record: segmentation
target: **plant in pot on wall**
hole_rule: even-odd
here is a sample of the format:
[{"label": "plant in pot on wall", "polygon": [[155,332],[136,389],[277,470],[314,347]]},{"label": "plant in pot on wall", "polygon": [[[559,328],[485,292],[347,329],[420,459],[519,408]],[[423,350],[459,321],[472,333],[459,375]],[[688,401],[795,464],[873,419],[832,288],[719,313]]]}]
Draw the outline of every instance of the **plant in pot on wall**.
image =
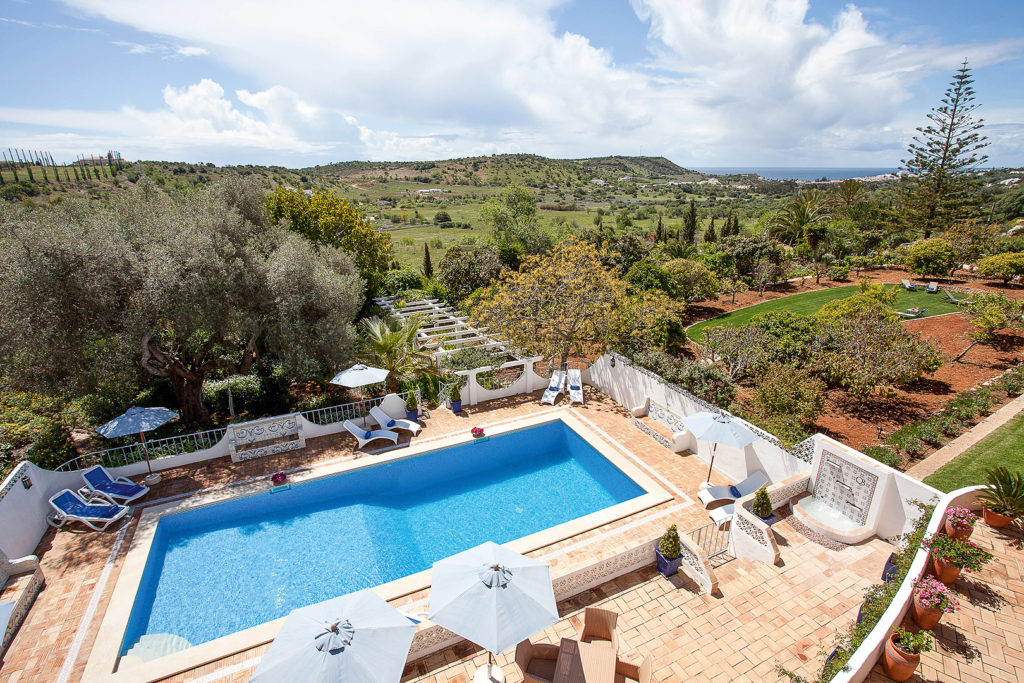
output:
[{"label": "plant in pot on wall", "polygon": [[418,407],[416,395],[414,390],[410,389],[407,394],[405,402],[405,406],[407,413],[407,419],[411,421],[418,421]]},{"label": "plant in pot on wall", "polygon": [[988,488],[980,492],[978,497],[983,505],[983,515],[986,523],[993,528],[1000,528],[1006,526],[1024,514],[1024,476],[1019,472],[1012,472],[1003,466],[987,470],[986,477]]},{"label": "plant in pot on wall", "polygon": [[959,603],[951,590],[943,583],[930,576],[924,576],[916,580],[912,606],[912,615],[915,622],[921,629],[933,629],[939,622],[943,614],[955,612],[959,607]]},{"label": "plant in pot on wall", "polygon": [[886,643],[884,661],[884,667],[887,675],[895,681],[904,681],[911,677],[920,661],[920,654],[932,650],[933,641],[930,635],[926,632],[911,633],[901,627],[897,627],[890,636]]},{"label": "plant in pot on wall", "polygon": [[753,513],[763,520],[766,524],[770,525],[776,521],[776,516],[773,512],[772,505],[769,496],[765,487],[761,487],[755,494],[751,509]]},{"label": "plant in pot on wall", "polygon": [[931,551],[934,573],[939,580],[946,584],[953,583],[962,571],[972,572],[977,571],[985,564],[992,559],[992,555],[971,541],[966,541],[952,538],[944,534],[936,534],[925,539],[922,544]]},{"label": "plant in pot on wall", "polygon": [[657,566],[660,572],[666,577],[676,574],[682,561],[681,554],[681,544],[676,525],[673,525],[669,527],[661,538],[656,550]]},{"label": "plant in pot on wall", "polygon": [[457,413],[461,412],[461,393],[458,383],[452,387],[449,396],[450,405],[453,413]]},{"label": "plant in pot on wall", "polygon": [[947,509],[945,524],[945,530],[947,535],[953,538],[961,540],[968,540],[978,519],[976,515],[968,509],[960,506],[954,506]]}]

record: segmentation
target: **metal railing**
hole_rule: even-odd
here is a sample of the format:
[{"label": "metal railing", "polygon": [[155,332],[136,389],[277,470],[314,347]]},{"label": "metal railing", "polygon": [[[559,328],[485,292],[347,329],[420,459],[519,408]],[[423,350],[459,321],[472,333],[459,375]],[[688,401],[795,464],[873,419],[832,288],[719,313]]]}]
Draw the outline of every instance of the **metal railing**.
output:
[{"label": "metal railing", "polygon": [[[349,403],[305,411],[300,414],[309,421],[319,425],[326,425],[349,420],[359,419],[369,414],[370,408],[381,404],[385,397],[375,397]],[[414,392],[417,400],[417,404],[421,403],[420,389],[416,388]],[[397,394],[403,401],[407,399],[409,391]]]},{"label": "metal railing", "polygon": [[688,534],[693,542],[704,552],[709,559],[727,553],[728,549],[729,532],[721,530],[716,523],[712,522],[704,526],[689,531]]}]

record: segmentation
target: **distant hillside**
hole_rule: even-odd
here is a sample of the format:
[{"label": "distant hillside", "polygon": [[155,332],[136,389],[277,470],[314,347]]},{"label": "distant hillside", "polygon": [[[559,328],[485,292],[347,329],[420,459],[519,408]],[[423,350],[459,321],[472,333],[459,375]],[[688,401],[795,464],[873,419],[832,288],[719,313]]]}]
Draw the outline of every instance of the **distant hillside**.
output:
[{"label": "distant hillside", "polygon": [[505,154],[435,161],[397,162],[342,162],[302,169],[302,173],[328,176],[337,181],[352,182],[371,180],[420,182],[425,184],[483,186],[504,186],[512,182],[534,187],[545,187],[551,185],[562,187],[581,186],[596,178],[608,182],[618,182],[621,177],[634,180],[669,179],[681,181],[697,180],[705,176],[700,173],[683,168],[662,157],[626,157],[618,156],[581,159],[552,159],[532,154]]}]

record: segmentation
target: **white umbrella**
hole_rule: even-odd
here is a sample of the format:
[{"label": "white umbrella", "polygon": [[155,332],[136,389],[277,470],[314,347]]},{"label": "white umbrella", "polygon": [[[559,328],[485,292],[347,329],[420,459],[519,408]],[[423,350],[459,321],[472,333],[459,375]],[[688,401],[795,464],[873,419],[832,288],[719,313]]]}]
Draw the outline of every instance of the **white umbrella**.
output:
[{"label": "white umbrella", "polygon": [[486,680],[504,681],[503,671],[493,668],[493,655],[502,652],[541,630],[558,622],[559,618],[548,565],[523,556],[491,541],[433,563],[429,619],[479,645],[489,652]]},{"label": "white umbrella", "polygon": [[699,440],[711,442],[713,445],[707,480],[709,481],[718,444],[739,448],[747,446],[758,438],[756,434],[746,427],[726,415],[707,412],[700,412],[682,419],[683,423],[692,434]]},{"label": "white umbrella", "polygon": [[154,483],[159,481],[159,476],[153,473],[144,436],[144,432],[153,430],[178,417],[178,413],[169,409],[161,407],[132,407],[128,411],[97,428],[96,432],[109,439],[138,433],[140,437],[149,474],[147,478],[147,483]]},{"label": "white umbrella", "polygon": [[[378,383],[383,382],[389,374],[389,370],[372,367],[362,364],[356,364],[350,368],[339,373],[330,381],[330,383],[351,388],[355,388]],[[365,416],[365,407],[362,406],[363,394],[360,389],[360,401],[362,414]]]},{"label": "white umbrella", "polygon": [[266,683],[301,681],[305,682],[328,681],[332,683],[392,683],[401,680],[416,626],[370,589],[360,591],[294,610],[290,614],[258,666],[252,681]]}]

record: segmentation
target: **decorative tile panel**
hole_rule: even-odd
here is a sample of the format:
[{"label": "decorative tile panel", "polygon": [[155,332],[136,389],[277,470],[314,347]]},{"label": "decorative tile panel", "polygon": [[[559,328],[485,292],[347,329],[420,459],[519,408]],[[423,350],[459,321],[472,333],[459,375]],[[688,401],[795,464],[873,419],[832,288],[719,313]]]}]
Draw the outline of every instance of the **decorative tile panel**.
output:
[{"label": "decorative tile panel", "polygon": [[[299,413],[281,416],[228,426],[229,447],[232,461],[239,462],[304,448],[305,440],[299,420]],[[283,439],[294,435],[296,438],[251,448],[245,446]]]},{"label": "decorative tile panel", "polygon": [[823,449],[813,493],[815,498],[821,501],[847,518],[864,526],[872,502],[878,479],[877,475],[827,450]]}]

